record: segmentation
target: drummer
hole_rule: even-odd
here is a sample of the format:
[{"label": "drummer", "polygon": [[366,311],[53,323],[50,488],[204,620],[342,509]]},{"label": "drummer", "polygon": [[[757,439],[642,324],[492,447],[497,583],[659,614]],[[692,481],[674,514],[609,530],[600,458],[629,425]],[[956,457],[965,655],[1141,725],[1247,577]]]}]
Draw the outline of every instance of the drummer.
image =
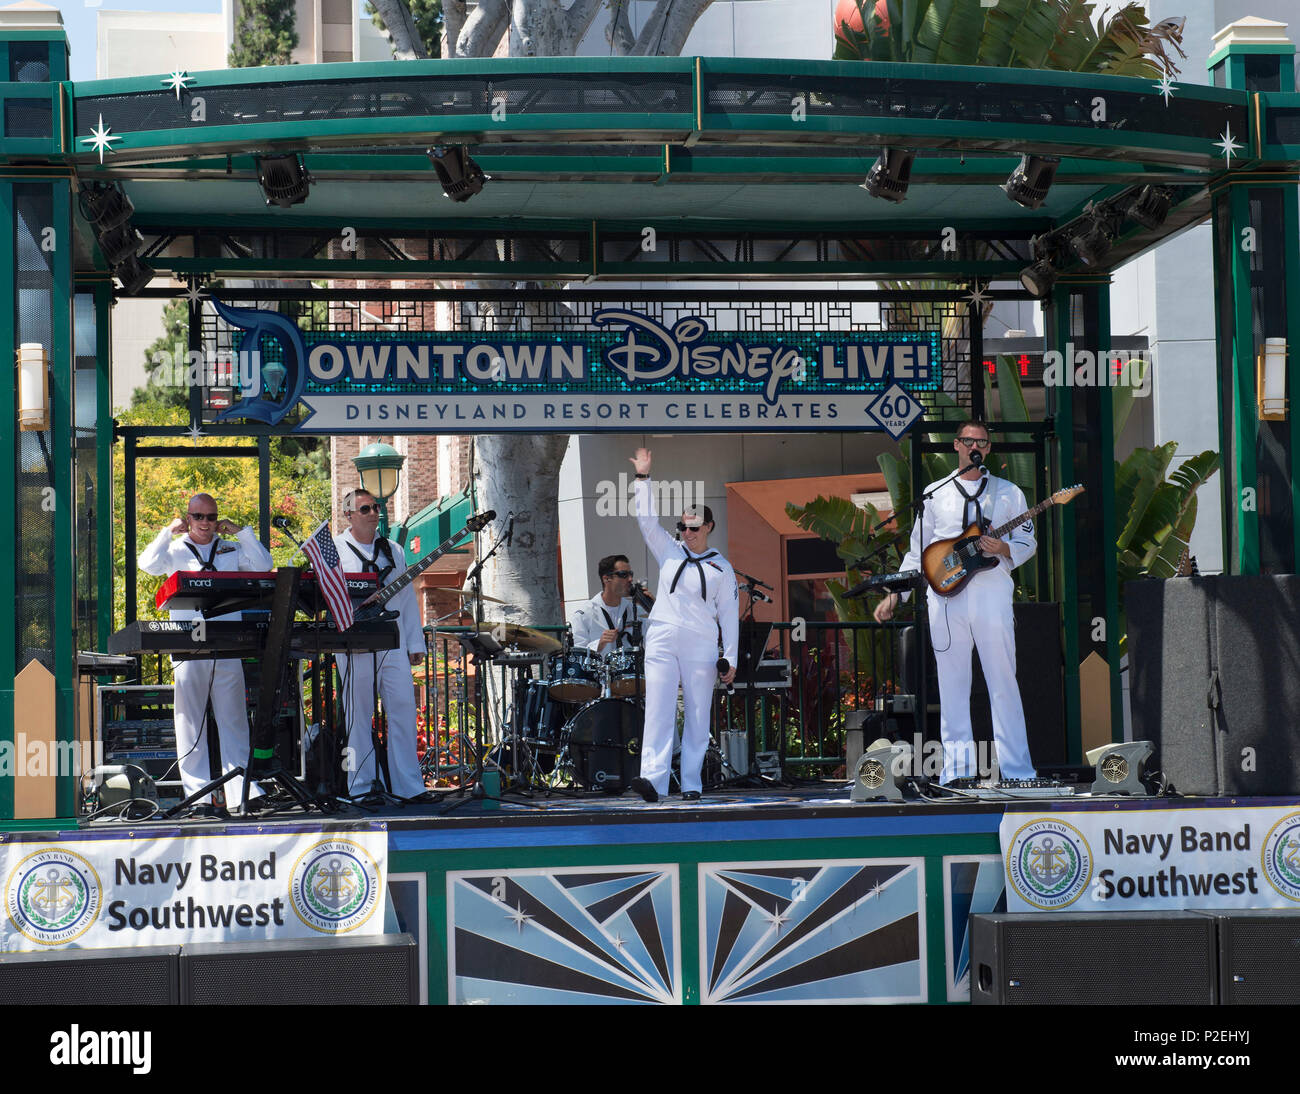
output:
[{"label": "drummer", "polygon": [[632,620],[631,584],[634,576],[628,558],[623,555],[609,555],[598,562],[598,573],[602,590],[588,601],[575,608],[569,620],[575,648],[584,648],[602,656],[632,644],[630,627],[625,632],[624,627]]}]

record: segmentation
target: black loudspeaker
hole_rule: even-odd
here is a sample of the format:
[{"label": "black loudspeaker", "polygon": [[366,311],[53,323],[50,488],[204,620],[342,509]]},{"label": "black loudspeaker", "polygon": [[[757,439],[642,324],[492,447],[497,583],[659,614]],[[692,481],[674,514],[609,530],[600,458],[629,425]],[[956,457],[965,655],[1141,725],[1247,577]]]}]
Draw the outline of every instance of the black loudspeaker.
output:
[{"label": "black loudspeaker", "polygon": [[1181,793],[1208,796],[1289,796],[1300,793],[1300,730],[1294,715],[1300,701],[1300,577],[1290,576],[1224,576],[1131,582],[1126,590],[1133,737],[1151,739],[1157,752],[1152,762]]},{"label": "black loudspeaker", "polygon": [[1218,1000],[1216,925],[1212,917],[1192,912],[1165,911],[1149,913],[1045,913],[974,915],[970,918],[971,958],[971,1002],[983,1004],[1215,1004]]},{"label": "black loudspeaker", "polygon": [[1219,945],[1219,1000],[1226,1005],[1295,1005],[1300,1003],[1300,910],[1250,910],[1242,911],[1205,912],[1217,920]]},{"label": "black loudspeaker", "polygon": [[[1031,757],[1036,766],[1064,764],[1067,759],[1064,714],[1064,683],[1060,605],[1056,603],[1015,603],[1013,607],[1017,663],[1016,674],[1025,714],[1027,735]],[[993,741],[992,720],[987,688],[976,650],[973,659],[971,714],[973,735],[976,741]],[[900,675],[910,693],[915,694],[918,686],[915,651],[915,630],[905,627],[900,640]],[[932,647],[928,653],[928,681],[930,704],[939,703],[937,666]],[[924,732],[924,740],[939,740],[938,721],[931,719]]]},{"label": "black loudspeaker", "polygon": [[49,952],[0,954],[0,1005],[176,1004],[179,999],[179,947],[142,947],[115,949],[66,949]]},{"label": "black loudspeaker", "polygon": [[358,938],[332,938],[236,943],[193,944],[183,947],[180,960],[180,996],[184,1004],[411,1004],[419,1002],[417,945],[409,933]]}]

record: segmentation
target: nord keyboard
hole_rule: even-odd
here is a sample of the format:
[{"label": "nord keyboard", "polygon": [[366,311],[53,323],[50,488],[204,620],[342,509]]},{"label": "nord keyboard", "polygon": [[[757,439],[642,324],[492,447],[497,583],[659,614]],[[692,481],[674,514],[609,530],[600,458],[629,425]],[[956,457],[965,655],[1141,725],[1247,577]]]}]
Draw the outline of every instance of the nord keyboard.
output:
[{"label": "nord keyboard", "polygon": [[[204,628],[201,641],[195,632],[200,621],[178,620],[135,621],[109,637],[108,647],[112,654],[165,652],[179,659],[188,659],[251,655],[261,652],[266,643],[269,621],[229,620],[201,621]],[[311,657],[316,651],[343,652],[396,649],[399,644],[399,633],[393,621],[380,620],[354,623],[348,630],[341,632],[330,622],[323,623],[299,621],[293,624],[291,650],[293,657]]]},{"label": "nord keyboard", "polygon": [[[238,571],[177,571],[167,578],[157,591],[155,598],[157,608],[167,610],[196,610],[215,615],[270,606],[276,580],[276,572]],[[306,572],[301,575],[299,590],[299,607],[313,614],[324,606],[315,573]],[[354,602],[366,599],[378,590],[378,579],[375,573],[355,573],[346,576],[349,593]]]}]

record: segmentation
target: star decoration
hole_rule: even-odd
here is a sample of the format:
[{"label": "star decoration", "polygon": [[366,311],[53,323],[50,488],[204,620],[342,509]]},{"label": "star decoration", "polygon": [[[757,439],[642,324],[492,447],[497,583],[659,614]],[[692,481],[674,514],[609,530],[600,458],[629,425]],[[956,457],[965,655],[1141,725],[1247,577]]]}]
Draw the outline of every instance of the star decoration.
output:
[{"label": "star decoration", "polygon": [[621,934],[616,934],[612,941],[615,947],[621,951],[626,945],[626,941],[621,936]]},{"label": "star decoration", "polygon": [[185,293],[185,298],[192,304],[198,304],[207,297],[198,281],[191,279],[188,283],[188,287]]},{"label": "star decoration", "polygon": [[1221,135],[1221,140],[1214,145],[1222,149],[1229,167],[1230,165],[1232,156],[1236,150],[1245,147],[1233,139],[1230,124],[1225,127],[1225,133]]},{"label": "star decoration", "polygon": [[1161,94],[1164,99],[1166,107],[1169,105],[1169,100],[1176,90],[1173,86],[1173,78],[1167,74],[1155,85],[1157,91]]},{"label": "star decoration", "polygon": [[192,442],[196,445],[199,438],[204,435],[197,423],[195,424],[186,432]]},{"label": "star decoration", "polygon": [[770,924],[777,930],[778,934],[781,928],[788,919],[788,917],[784,912],[774,908],[772,912],[767,917]]},{"label": "star decoration", "polygon": [[978,282],[975,282],[972,289],[967,295],[966,299],[972,304],[978,307],[982,307],[989,299],[985,291],[985,286]]},{"label": "star decoration", "polygon": [[871,895],[878,900],[883,890],[883,887],[878,881],[871,891]]},{"label": "star decoration", "polygon": [[99,153],[99,163],[103,163],[105,151],[111,152],[116,151],[111,147],[111,142],[121,140],[120,136],[111,135],[111,127],[104,127],[101,113],[98,118],[98,125],[91,130],[91,136],[81,138],[83,143],[88,143],[92,149]]},{"label": "star decoration", "polygon": [[175,91],[177,101],[180,101],[181,90],[188,90],[189,84],[193,82],[194,78],[190,76],[183,70],[173,70],[168,77],[164,78],[161,82]]},{"label": "star decoration", "polygon": [[519,933],[521,933],[526,923],[532,916],[522,911],[522,906],[520,903],[513,912],[508,913],[507,917],[513,920],[516,924]]}]

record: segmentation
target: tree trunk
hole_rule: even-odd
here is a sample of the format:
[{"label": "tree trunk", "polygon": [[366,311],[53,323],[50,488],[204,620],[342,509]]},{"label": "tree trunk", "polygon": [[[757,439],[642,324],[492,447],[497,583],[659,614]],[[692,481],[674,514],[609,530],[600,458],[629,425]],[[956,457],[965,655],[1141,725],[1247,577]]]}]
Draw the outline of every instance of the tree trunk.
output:
[{"label": "tree trunk", "polygon": [[394,56],[396,60],[427,59],[429,55],[416,26],[407,4],[402,0],[370,0],[385,25],[385,32],[392,45]]}]

